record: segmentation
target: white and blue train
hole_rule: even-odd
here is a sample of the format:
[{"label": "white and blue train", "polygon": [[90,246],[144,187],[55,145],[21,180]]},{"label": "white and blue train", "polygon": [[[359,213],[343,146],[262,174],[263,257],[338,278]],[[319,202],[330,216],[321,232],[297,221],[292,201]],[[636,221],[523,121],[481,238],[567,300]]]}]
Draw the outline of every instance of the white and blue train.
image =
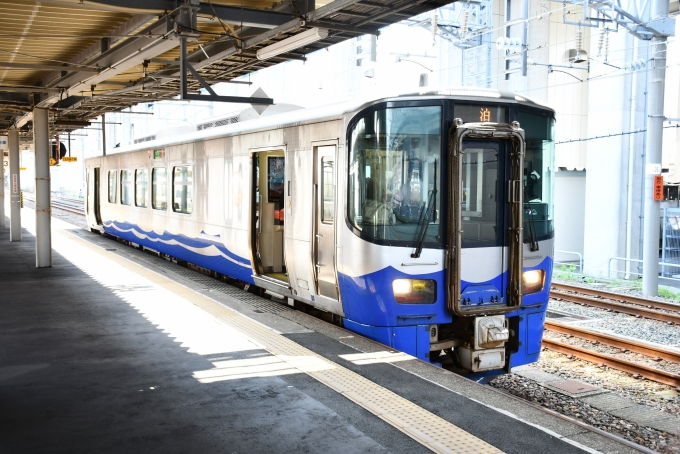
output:
[{"label": "white and blue train", "polygon": [[87,211],[90,228],[213,271],[336,315],[345,328],[421,359],[479,379],[539,359],[553,265],[554,111],[517,95],[485,89],[448,89],[289,112],[194,132],[175,139],[146,142],[105,157],[87,159]]}]

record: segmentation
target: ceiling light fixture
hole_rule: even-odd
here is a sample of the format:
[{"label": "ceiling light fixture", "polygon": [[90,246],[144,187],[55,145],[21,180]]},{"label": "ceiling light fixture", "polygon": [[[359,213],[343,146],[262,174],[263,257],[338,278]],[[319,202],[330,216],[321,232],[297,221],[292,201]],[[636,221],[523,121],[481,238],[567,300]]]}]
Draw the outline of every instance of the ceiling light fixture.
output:
[{"label": "ceiling light fixture", "polygon": [[326,38],[328,36],[329,30],[324,28],[312,28],[306,31],[290,37],[258,50],[256,54],[257,59],[261,60],[265,60],[281,54],[287,52],[303,47],[307,45]]}]

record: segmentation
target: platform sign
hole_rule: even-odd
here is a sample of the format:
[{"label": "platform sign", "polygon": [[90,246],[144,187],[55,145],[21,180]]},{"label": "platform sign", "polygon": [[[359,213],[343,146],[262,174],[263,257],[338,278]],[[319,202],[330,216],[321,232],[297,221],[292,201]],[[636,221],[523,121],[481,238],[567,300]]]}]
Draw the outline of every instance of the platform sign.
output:
[{"label": "platform sign", "polygon": [[660,201],[664,200],[664,199],[663,176],[659,175],[658,175],[654,177],[654,187],[653,189],[654,201]]},{"label": "platform sign", "polygon": [[67,162],[77,162],[77,157],[66,157],[62,158],[62,161]]}]

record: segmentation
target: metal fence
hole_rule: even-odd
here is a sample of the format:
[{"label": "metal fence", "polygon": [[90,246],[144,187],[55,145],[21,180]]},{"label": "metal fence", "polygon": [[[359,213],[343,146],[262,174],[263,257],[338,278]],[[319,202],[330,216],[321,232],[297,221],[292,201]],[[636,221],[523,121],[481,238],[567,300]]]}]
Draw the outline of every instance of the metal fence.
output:
[{"label": "metal fence", "polygon": [[680,278],[680,208],[663,208],[661,223],[662,231],[662,257],[661,276],[672,278]]}]

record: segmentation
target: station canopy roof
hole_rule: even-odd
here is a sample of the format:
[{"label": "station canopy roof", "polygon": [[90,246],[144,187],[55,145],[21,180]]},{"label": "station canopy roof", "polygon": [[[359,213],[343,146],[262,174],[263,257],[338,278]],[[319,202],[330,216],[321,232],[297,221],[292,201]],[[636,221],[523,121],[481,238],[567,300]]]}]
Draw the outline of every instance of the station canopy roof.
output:
[{"label": "station canopy roof", "polygon": [[50,108],[50,134],[79,129],[88,121],[108,112],[121,111],[137,104],[175,98],[180,94],[180,36],[186,37],[187,88],[187,93],[197,94],[204,86],[191,72],[197,72],[208,85],[227,81],[285,61],[304,59],[306,54],[363,34],[379,34],[378,29],[453,2],[449,0],[336,0],[323,2],[311,0],[186,0],[182,1],[168,0],[3,0],[0,4],[3,26],[0,30],[0,132],[13,128],[22,129],[22,140],[32,140],[32,108],[36,106]]}]

